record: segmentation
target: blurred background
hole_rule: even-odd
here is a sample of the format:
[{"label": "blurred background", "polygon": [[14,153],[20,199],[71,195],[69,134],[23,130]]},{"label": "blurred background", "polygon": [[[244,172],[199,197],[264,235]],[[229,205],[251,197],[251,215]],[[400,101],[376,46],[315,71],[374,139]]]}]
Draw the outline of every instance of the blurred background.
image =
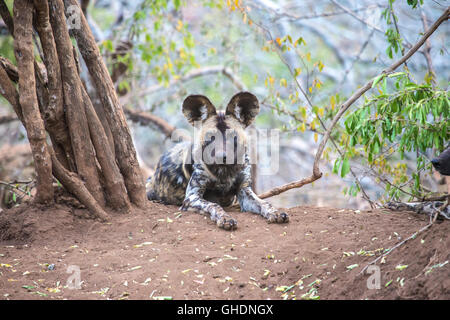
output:
[{"label": "blurred background", "polygon": [[[263,175],[260,167],[277,160],[269,158],[265,149],[261,146],[256,169],[256,192],[261,193],[277,186],[311,175],[315,152],[325,129],[315,115],[320,114],[327,120],[327,110],[333,110],[359,87],[377,75],[396,60],[421,37],[422,33],[439,17],[448,5],[447,1],[425,1],[413,7],[404,0],[354,1],[336,1],[332,0],[276,1],[263,0],[243,1],[195,0],[191,1],[136,0],[118,1],[90,0],[81,3],[109,69],[128,118],[140,162],[146,175],[150,174],[161,153],[174,145],[167,133],[172,128],[190,129],[181,112],[181,103],[188,94],[204,94],[219,108],[225,108],[230,98],[239,91],[246,90],[256,94],[261,104],[261,111],[254,124],[255,129],[279,129],[279,171],[272,175]],[[331,172],[338,153],[329,142],[321,166],[324,176],[316,182],[269,199],[275,205],[281,207],[308,205],[364,209],[369,205],[354,188],[356,178],[371,200],[380,201],[385,195],[385,187],[378,176],[355,158],[351,162],[353,173],[344,177]],[[11,206],[33,189],[34,170],[24,128],[15,119],[12,107],[0,97],[0,196],[2,206]],[[432,85],[447,91],[450,72],[448,48],[450,30],[447,23],[437,30],[423,48],[406,63],[415,83],[429,82],[432,74]],[[0,54],[14,62],[13,44],[4,23],[0,20]],[[421,177],[430,190],[443,190],[438,177],[428,170]],[[403,171],[415,167],[415,152],[401,160]],[[85,68],[81,75],[91,95],[95,95]],[[4,184],[16,184],[21,190],[10,191]],[[429,150],[424,156],[431,158],[435,150]],[[12,0],[6,4],[12,8]]]}]

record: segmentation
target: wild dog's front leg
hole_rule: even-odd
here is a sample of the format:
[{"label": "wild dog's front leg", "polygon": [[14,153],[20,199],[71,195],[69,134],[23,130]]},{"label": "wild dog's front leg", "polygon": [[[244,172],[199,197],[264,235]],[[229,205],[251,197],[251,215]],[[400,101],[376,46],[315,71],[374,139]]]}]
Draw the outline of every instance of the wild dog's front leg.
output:
[{"label": "wild dog's front leg", "polygon": [[241,211],[247,211],[259,214],[266,218],[269,223],[285,223],[289,221],[289,216],[284,212],[279,212],[269,203],[259,198],[258,197],[249,186],[247,186],[240,189],[237,196],[241,209]]},{"label": "wild dog's front leg", "polygon": [[211,220],[215,221],[218,226],[224,229],[229,230],[233,230],[237,228],[237,221],[227,214],[221,206],[215,203],[203,199],[203,195],[205,191],[204,184],[205,186],[205,182],[200,179],[195,175],[193,175],[190,181],[186,190],[186,195],[180,210],[189,211],[196,211],[210,216]]}]

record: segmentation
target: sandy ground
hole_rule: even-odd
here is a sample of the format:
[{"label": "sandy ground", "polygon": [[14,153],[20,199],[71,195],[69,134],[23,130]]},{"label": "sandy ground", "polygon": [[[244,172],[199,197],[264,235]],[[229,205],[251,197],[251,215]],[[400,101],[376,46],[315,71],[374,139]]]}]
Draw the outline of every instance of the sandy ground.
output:
[{"label": "sandy ground", "polygon": [[298,207],[287,209],[291,219],[287,225],[268,224],[263,218],[250,213],[232,212],[238,222],[238,230],[231,232],[219,229],[207,217],[191,212],[181,212],[175,207],[150,202],[146,210],[135,209],[131,214],[112,213],[111,223],[101,223],[90,219],[87,211],[62,201],[53,207],[44,209],[27,203],[0,213],[0,299],[279,299],[450,299],[450,225],[448,221],[438,223],[378,261],[369,272],[360,272],[365,266],[400,241],[408,237],[428,223],[428,218],[411,212],[396,212],[385,210],[358,211],[332,208]]}]

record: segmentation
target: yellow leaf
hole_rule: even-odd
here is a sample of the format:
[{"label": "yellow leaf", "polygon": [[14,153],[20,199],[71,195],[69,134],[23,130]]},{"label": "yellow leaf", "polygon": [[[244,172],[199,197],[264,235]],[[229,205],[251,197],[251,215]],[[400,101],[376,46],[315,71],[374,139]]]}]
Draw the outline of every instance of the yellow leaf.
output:
[{"label": "yellow leaf", "polygon": [[47,290],[48,291],[52,293],[59,293],[60,291],[60,289],[56,287],[57,288],[46,288]]},{"label": "yellow leaf", "polygon": [[311,60],[311,55],[309,51],[306,55],[306,59],[309,63]]},{"label": "yellow leaf", "polygon": [[324,108],[319,108],[318,112],[320,116],[323,116],[324,114]]},{"label": "yellow leaf", "polygon": [[180,19],[179,21],[178,19],[176,28],[179,32],[181,30],[183,26],[183,23]]},{"label": "yellow leaf", "polygon": [[320,60],[318,63],[318,68],[321,73],[322,69],[323,71],[324,65]]},{"label": "yellow leaf", "polygon": [[333,96],[330,98],[330,102],[332,110],[334,110],[336,104],[336,100],[335,96]]},{"label": "yellow leaf", "polygon": [[314,133],[314,140],[317,144],[318,138],[318,134],[316,133]]},{"label": "yellow leaf", "polygon": [[322,82],[319,80],[318,79],[315,83],[315,86],[319,89],[320,89]]},{"label": "yellow leaf", "polygon": [[306,128],[306,126],[304,122],[302,123],[300,128],[301,132],[305,132]]},{"label": "yellow leaf", "polygon": [[281,40],[278,36],[276,39],[277,44],[280,46],[282,45]]},{"label": "yellow leaf", "polygon": [[184,48],[180,48],[180,50],[179,55],[182,60],[186,60],[187,56],[185,51]]}]

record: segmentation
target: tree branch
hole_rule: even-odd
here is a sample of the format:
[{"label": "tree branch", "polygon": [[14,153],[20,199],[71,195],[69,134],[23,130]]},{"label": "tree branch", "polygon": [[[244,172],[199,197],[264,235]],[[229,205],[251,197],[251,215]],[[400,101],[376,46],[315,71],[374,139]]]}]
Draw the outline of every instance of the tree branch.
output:
[{"label": "tree branch", "polygon": [[138,111],[133,110],[130,108],[125,107],[124,110],[125,113],[131,121],[138,123],[145,126],[152,124],[158,128],[166,137],[170,137],[172,133],[176,128],[163,119],[148,112]]},{"label": "tree branch", "polygon": [[221,73],[231,81],[236,88],[240,91],[244,90],[245,87],[235,74],[228,68],[223,66],[209,66],[193,70],[189,72],[181,78],[171,80],[167,86],[161,84],[157,84],[144,89],[136,93],[130,93],[120,98],[121,105],[124,105],[128,103],[131,98],[140,98],[144,96],[149,95],[164,89],[175,85],[179,83],[185,82],[198,77],[202,77],[208,75]]},{"label": "tree branch", "polygon": [[[10,114],[12,115],[8,115],[0,116],[0,125],[12,122],[19,120],[17,116],[18,115]],[[1,88],[1,83],[0,86]]]},{"label": "tree branch", "polygon": [[[436,84],[436,74],[434,70],[433,63],[432,61],[430,51],[431,53],[431,45],[429,40],[427,39],[425,43],[425,48],[422,52],[425,57],[428,69],[428,72],[431,78],[431,84],[434,88]],[[420,8],[421,18],[424,31],[425,33],[428,29],[428,24],[427,20],[426,15],[423,9],[419,4]]]},{"label": "tree branch", "polygon": [[[311,176],[298,181],[292,182],[268,191],[258,196],[265,198],[276,195],[291,189],[300,187],[304,185],[312,182],[318,179],[322,176],[319,166],[319,162],[322,156],[325,146],[329,139],[332,131],[340,119],[353,103],[357,101],[360,97],[372,87],[373,79],[372,79],[359,89],[348,99],[342,104],[338,112],[333,119],[320,144],[316,153],[313,166],[313,172]],[[385,76],[393,72],[413,55],[437,29],[442,23],[449,19],[450,11],[450,7],[447,7],[445,11],[423,35],[415,45],[403,56],[389,67],[383,70],[380,74]]]}]

